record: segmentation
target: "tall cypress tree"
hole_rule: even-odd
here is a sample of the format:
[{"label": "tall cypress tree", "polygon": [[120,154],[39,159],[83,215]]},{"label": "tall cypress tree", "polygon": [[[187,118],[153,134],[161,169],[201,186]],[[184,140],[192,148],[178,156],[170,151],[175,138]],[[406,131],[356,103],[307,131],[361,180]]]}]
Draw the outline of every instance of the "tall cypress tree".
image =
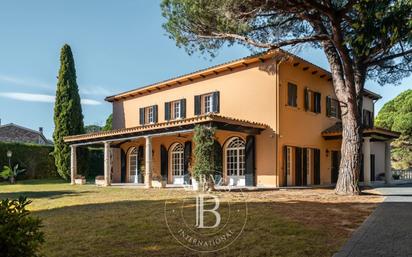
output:
[{"label": "tall cypress tree", "polygon": [[[70,179],[70,146],[64,142],[63,138],[66,136],[84,133],[84,127],[82,110],[78,87],[76,80],[76,74],[75,65],[71,49],[69,45],[65,44],[61,49],[60,60],[60,67],[57,86],[55,106],[54,109],[54,118],[55,128],[53,136],[54,142],[54,152],[55,162],[58,172],[63,179]],[[84,165],[84,157],[82,154],[78,154],[79,169],[81,170]]]}]

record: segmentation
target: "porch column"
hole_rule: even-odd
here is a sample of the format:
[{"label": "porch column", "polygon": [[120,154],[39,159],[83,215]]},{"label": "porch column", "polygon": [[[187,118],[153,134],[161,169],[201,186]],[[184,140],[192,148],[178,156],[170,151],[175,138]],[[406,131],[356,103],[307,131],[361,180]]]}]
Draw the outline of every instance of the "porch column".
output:
[{"label": "porch column", "polygon": [[74,185],[75,183],[75,178],[77,174],[77,155],[76,153],[77,147],[73,145],[70,146],[71,152],[71,184]]},{"label": "porch column", "polygon": [[392,181],[392,177],[391,160],[391,141],[389,140],[387,141],[385,141],[385,183],[390,184]]},{"label": "porch column", "polygon": [[371,165],[370,154],[371,154],[370,147],[370,137],[364,137],[363,146],[363,158],[364,176],[364,183],[365,185],[369,185],[371,181],[371,168],[370,163]]},{"label": "porch column", "polygon": [[111,183],[111,169],[110,150],[110,143],[108,142],[104,142],[104,172],[105,186],[109,186]]},{"label": "porch column", "polygon": [[145,139],[145,182],[145,187],[147,188],[151,188],[152,186],[152,143],[152,139],[150,136],[146,136]]}]

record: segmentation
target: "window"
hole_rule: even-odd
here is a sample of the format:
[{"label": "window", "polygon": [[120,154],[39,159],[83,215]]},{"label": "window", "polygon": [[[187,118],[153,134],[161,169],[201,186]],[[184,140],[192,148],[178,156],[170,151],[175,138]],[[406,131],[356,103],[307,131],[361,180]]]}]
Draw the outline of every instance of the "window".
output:
[{"label": "window", "polygon": [[305,90],[305,110],[308,111],[316,113],[320,113],[321,111],[321,94],[317,92],[315,92],[307,88]]},{"label": "window", "polygon": [[171,170],[173,175],[176,176],[183,176],[184,174],[184,148],[182,144],[178,143],[176,143],[173,147],[172,145],[171,158]]},{"label": "window", "polygon": [[211,94],[208,94],[203,96],[203,113],[205,113],[205,114],[213,112],[212,108],[213,104],[213,99]]},{"label": "window", "polygon": [[173,109],[172,110],[172,115],[173,119],[176,119],[181,118],[181,102],[179,101],[176,101],[172,102]]},{"label": "window", "polygon": [[373,127],[373,115],[371,111],[367,110],[363,110],[362,120],[363,124],[364,127],[369,128]]},{"label": "window", "polygon": [[138,183],[138,149],[134,147],[133,147],[130,152],[129,155],[129,183]]},{"label": "window", "polygon": [[140,108],[139,112],[140,118],[140,125],[156,123],[157,122],[158,112],[158,106],[156,105],[152,105],[154,106],[151,106]]},{"label": "window", "polygon": [[334,117],[340,119],[341,117],[341,113],[339,101],[328,96],[326,99],[327,103],[327,116],[332,117]]},{"label": "window", "polygon": [[165,102],[165,119],[166,121],[179,119],[187,117],[186,116],[186,99],[179,99],[181,100],[177,100],[170,102]]},{"label": "window", "polygon": [[199,95],[195,96],[195,115],[198,115],[212,113],[218,113],[219,111],[219,103],[220,95],[218,91],[215,92],[202,95]]},{"label": "window", "polygon": [[154,123],[154,111],[152,105],[151,107],[147,107],[146,110],[147,115],[146,120],[145,124],[146,123]]},{"label": "window", "polygon": [[231,140],[228,144],[226,150],[226,161],[227,175],[230,176],[244,176],[245,168],[245,142],[241,139],[237,137],[232,139]]},{"label": "window", "polygon": [[297,85],[290,83],[288,83],[288,106],[297,107]]}]

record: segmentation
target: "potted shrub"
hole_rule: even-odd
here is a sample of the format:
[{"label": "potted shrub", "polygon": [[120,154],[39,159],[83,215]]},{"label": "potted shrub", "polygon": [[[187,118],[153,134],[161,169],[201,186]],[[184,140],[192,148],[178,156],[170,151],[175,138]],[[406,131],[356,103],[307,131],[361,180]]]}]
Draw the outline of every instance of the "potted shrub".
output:
[{"label": "potted shrub", "polygon": [[104,176],[98,175],[100,176],[96,176],[95,180],[95,184],[98,186],[105,186],[106,184],[106,182]]},{"label": "potted shrub", "polygon": [[156,188],[165,188],[167,183],[167,181],[161,176],[154,176],[152,179],[152,186]]},{"label": "potted shrub", "polygon": [[193,166],[193,170],[192,185],[194,190],[205,191],[210,190],[214,190],[213,174],[216,169],[215,156],[215,129],[207,127],[202,125],[195,126],[193,139],[195,146],[194,151],[194,155],[195,161]]},{"label": "potted shrub", "polygon": [[75,178],[75,184],[79,185],[83,185],[86,184],[86,180],[84,176],[80,175],[76,175]]}]

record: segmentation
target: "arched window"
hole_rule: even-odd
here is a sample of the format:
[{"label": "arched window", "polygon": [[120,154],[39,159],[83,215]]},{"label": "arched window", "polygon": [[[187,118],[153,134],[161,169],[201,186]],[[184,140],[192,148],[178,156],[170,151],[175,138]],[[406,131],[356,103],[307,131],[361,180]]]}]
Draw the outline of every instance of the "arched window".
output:
[{"label": "arched window", "polygon": [[178,143],[177,143],[173,145],[171,149],[171,171],[173,176],[183,176],[184,174],[184,148],[182,144]]},{"label": "arched window", "polygon": [[241,138],[235,137],[230,140],[227,144],[226,149],[226,165],[227,175],[230,176],[244,176],[245,166],[245,142]]},{"label": "arched window", "polygon": [[138,183],[138,149],[135,147],[134,147],[130,150],[129,155],[129,183]]}]

